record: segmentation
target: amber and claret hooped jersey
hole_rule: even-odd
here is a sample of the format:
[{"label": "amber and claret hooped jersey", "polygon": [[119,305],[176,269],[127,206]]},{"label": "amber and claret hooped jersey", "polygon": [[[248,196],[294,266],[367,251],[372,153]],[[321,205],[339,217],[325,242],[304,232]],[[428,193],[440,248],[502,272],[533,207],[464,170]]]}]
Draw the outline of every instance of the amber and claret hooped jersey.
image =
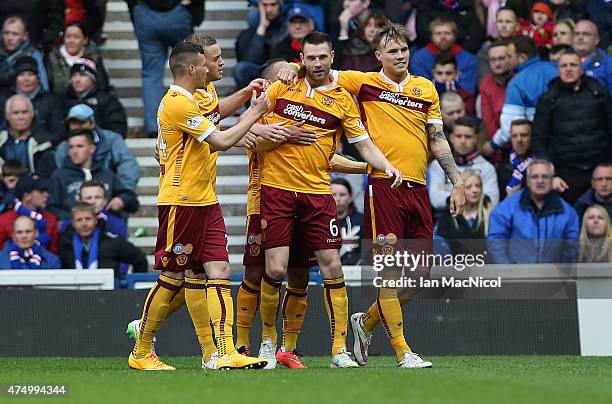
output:
[{"label": "amber and claret hooped jersey", "polygon": [[[247,215],[260,214],[260,201],[261,179],[261,174],[265,157],[265,152],[254,152],[249,149],[246,149],[249,160],[249,181],[247,195]],[[273,113],[269,113],[261,118],[258,123],[264,125],[270,123],[269,119]]]},{"label": "amber and claret hooped jersey", "polygon": [[217,197],[214,190],[210,169],[210,147],[204,140],[217,129],[215,125],[203,116],[194,96],[189,92],[180,86],[172,85],[161,101],[158,111],[158,134],[157,145],[160,157],[160,182],[158,198],[158,205],[205,206],[218,203]]},{"label": "amber and claret hooped jersey", "polygon": [[[402,83],[395,83],[382,72],[334,71],[333,74],[336,82],[357,98],[360,114],[373,141],[388,159],[391,164],[402,172],[404,179],[425,185],[429,148],[427,124],[442,123],[438,94],[432,82],[422,77],[409,75]],[[372,169],[371,176],[381,178],[389,178],[385,173]]]},{"label": "amber and claret hooped jersey", "polygon": [[[219,101],[214,84],[212,82],[208,84],[206,89],[199,89],[193,94],[199,107],[202,115],[214,124],[220,130],[220,123],[221,119],[219,105]],[[210,154],[210,166],[211,178],[213,189],[216,187],[216,179],[217,169],[216,165],[219,152],[215,152]]]},{"label": "amber and claret hooped jersey", "polygon": [[268,186],[291,191],[315,194],[330,194],[331,159],[335,152],[341,133],[344,132],[349,142],[354,143],[370,138],[359,117],[359,113],[351,95],[341,87],[334,83],[313,89],[305,79],[300,79],[297,84],[286,85],[278,80],[266,90],[272,106],[268,118],[269,123],[285,122],[285,127],[300,121],[305,121],[303,128],[315,131],[317,139],[312,145],[302,146],[286,143],[266,153],[262,171],[261,184]]}]

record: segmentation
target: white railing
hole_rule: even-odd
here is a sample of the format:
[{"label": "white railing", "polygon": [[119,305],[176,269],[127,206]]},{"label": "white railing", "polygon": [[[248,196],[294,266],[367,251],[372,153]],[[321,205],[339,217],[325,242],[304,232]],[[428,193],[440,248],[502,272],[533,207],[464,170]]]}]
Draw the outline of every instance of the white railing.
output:
[{"label": "white railing", "polygon": [[68,269],[62,270],[0,270],[0,286],[30,286],[38,288],[57,289],[90,290],[112,290],[114,287],[114,273],[113,269],[82,270]]}]

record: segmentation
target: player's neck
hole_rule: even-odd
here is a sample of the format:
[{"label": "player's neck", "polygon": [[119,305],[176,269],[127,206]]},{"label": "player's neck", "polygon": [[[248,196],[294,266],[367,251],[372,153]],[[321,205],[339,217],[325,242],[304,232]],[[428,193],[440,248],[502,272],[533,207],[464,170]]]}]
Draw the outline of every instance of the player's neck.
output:
[{"label": "player's neck", "polygon": [[312,88],[316,88],[330,84],[332,82],[329,77],[329,73],[325,78],[319,81],[316,81],[307,75],[305,79]]},{"label": "player's neck", "polygon": [[173,84],[180,87],[184,88],[186,90],[191,94],[193,94],[197,89],[197,87],[195,86],[187,80],[185,80],[180,78],[175,80]]},{"label": "player's neck", "polygon": [[407,70],[400,74],[398,74],[394,72],[391,72],[387,71],[389,70],[383,69],[383,73],[391,80],[397,83],[401,83],[406,79],[408,75],[408,71]]}]

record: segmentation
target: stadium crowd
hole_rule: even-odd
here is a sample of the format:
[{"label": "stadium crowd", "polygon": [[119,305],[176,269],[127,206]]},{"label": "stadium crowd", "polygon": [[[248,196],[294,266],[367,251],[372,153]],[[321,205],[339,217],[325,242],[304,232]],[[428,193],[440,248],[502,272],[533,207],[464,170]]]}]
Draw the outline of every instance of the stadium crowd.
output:
[{"label": "stadium crowd", "polygon": [[[373,48],[373,34],[390,20],[404,25],[411,41],[410,74],[432,80],[439,94],[444,128],[465,185],[466,209],[458,218],[449,214],[448,202],[453,186],[436,160],[429,165],[427,187],[436,222],[435,233],[442,247],[456,253],[488,251],[492,263],[612,262],[612,55],[612,0],[408,0],[404,1],[376,0],[251,0],[247,27],[236,39],[237,63],[232,73],[239,89],[258,77],[265,62],[277,58],[300,63],[301,40],[313,30],[328,32],[335,48],[334,70],[378,71],[381,67]],[[0,269],[113,267],[117,278],[124,277],[130,264],[135,272],[147,272],[145,254],[127,241],[127,216],[140,208],[135,190],[140,176],[138,164],[124,141],[128,132],[126,111],[113,91],[113,77],[108,74],[98,48],[104,38],[105,0],[3,0],[0,4],[1,35],[0,52],[0,160],[2,180],[0,184]],[[157,137],[156,110],[164,93],[163,76],[169,48],[189,36],[203,19],[203,0],[127,0],[142,58],[144,136]],[[358,264],[365,260],[359,242],[362,238],[364,178],[333,173],[332,187],[344,241],[340,254],[344,265]],[[336,152],[360,161],[361,157],[345,138]],[[525,248],[525,240],[540,240],[536,249]]]}]

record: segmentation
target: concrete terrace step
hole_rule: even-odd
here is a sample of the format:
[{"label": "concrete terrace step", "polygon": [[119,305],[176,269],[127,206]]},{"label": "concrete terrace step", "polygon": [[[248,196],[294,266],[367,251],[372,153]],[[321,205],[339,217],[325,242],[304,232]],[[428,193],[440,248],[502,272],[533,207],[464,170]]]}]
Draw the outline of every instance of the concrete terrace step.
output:
[{"label": "concrete terrace step", "polygon": [[[247,201],[247,194],[223,194],[221,195],[217,195],[219,202],[222,206],[227,205],[246,205]],[[152,206],[157,206],[157,195],[139,195],[138,197],[141,207]]]},{"label": "concrete terrace step", "polygon": [[[145,156],[149,157],[152,156],[155,148],[156,140],[155,138],[127,138],[126,143],[131,152],[136,156]],[[221,153],[224,155],[245,155],[245,149],[238,147],[233,147]],[[237,119],[234,117],[229,117],[225,119],[232,118]],[[227,122],[231,122],[231,120]]]},{"label": "concrete terrace step", "polygon": [[[217,159],[217,167],[232,166],[248,166],[248,157],[245,155],[225,155],[221,154]],[[141,156],[137,158],[138,163],[142,169],[142,167],[159,167],[157,160],[153,157]]]}]

